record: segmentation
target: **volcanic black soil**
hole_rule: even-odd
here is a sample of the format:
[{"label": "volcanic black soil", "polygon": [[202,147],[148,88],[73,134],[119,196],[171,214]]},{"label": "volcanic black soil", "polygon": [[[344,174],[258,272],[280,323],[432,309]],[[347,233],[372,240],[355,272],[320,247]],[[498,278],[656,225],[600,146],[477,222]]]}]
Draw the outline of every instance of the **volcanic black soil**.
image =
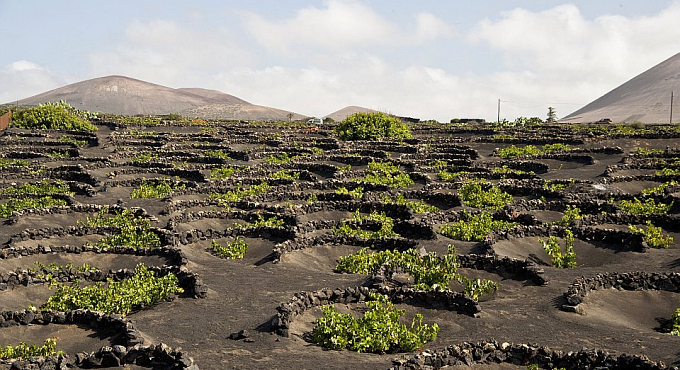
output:
[{"label": "volcanic black soil", "polygon": [[[296,293],[372,285],[371,276],[334,272],[338,259],[366,247],[384,248],[390,243],[338,238],[332,230],[358,210],[363,214],[381,209],[403,226],[395,245],[422,248],[442,255],[452,243],[461,258],[472,254],[520,262],[531,267],[525,273],[463,265],[460,274],[496,281],[499,290],[479,300],[479,312],[472,314],[437,305],[396,303],[409,317],[420,312],[426,324],[437,323],[440,329],[437,339],[424,346],[435,351],[458,343],[486,341],[525,343],[562,350],[601,349],[614,354],[643,355],[671,366],[680,364],[680,338],[665,334],[663,325],[680,305],[680,289],[604,288],[592,290],[577,307],[567,303],[565,293],[575,280],[612,272],[680,273],[680,186],[672,184],[654,195],[641,194],[642,190],[680,179],[679,174],[661,175],[659,170],[680,168],[680,136],[676,127],[633,133],[560,126],[491,130],[485,127],[423,126],[414,129],[414,139],[404,141],[346,142],[338,139],[329,127],[283,124],[215,123],[200,125],[165,121],[162,127],[129,126],[119,122],[98,121],[99,131],[82,147],[58,139],[80,133],[10,129],[0,135],[0,158],[26,160],[29,164],[0,167],[0,190],[43,180],[67,182],[73,194],[62,196],[69,204],[41,210],[24,210],[0,219],[0,274],[26,271],[37,262],[96,266],[103,271],[134,268],[141,261],[150,266],[177,265],[199,276],[208,292],[201,298],[188,294],[136,311],[126,317],[142,334],[145,345],[164,343],[183,352],[201,369],[387,369],[400,354],[372,354],[322,349],[306,340],[321,312],[319,305],[301,311],[283,332],[273,325],[280,305],[293,299]],[[106,234],[78,229],[89,217],[95,217],[101,206],[141,210],[168,250],[180,249],[185,260],[178,262],[164,255],[145,255],[105,250],[71,253],[59,247],[92,245]],[[519,223],[514,231],[492,233],[480,242],[455,240],[439,234],[440,227],[461,219],[464,210],[475,213],[481,210],[462,204],[457,190],[473,177],[483,177],[513,196],[513,201],[503,209],[490,211],[498,218]],[[0,345],[41,342],[46,338],[59,337],[58,348],[70,356],[121,343],[118,335],[82,325],[28,325],[0,327]],[[43,283],[5,284],[0,293],[0,311],[22,311],[30,304],[40,307],[52,292]],[[564,229],[574,229],[577,268],[555,269],[539,240],[556,234],[564,244]],[[415,181],[411,187],[396,189],[361,181],[370,161],[390,162]],[[498,147],[568,143],[568,152],[508,159],[498,157]],[[647,248],[627,225],[645,226],[648,219],[674,239],[667,249]],[[673,205],[666,215],[630,216],[621,209],[620,202],[637,197]],[[166,197],[155,199],[131,199],[131,194],[144,180],[168,179],[181,187]],[[225,243],[240,234],[249,247],[243,259],[222,259],[211,250],[212,242]],[[384,197],[400,195],[439,207],[437,212],[416,213],[402,206],[386,206]],[[210,197],[264,182],[270,187],[264,194],[249,195],[228,204]],[[562,217],[568,205],[580,208],[583,218],[566,227],[552,225]],[[260,218],[280,217],[285,225],[276,227],[234,228]],[[520,365],[503,363],[459,367],[484,370],[519,369]],[[358,313],[363,306],[361,302],[336,303],[339,311]],[[442,170],[469,173],[447,182],[436,175]],[[235,172],[225,179],[214,178],[215,168],[235,167]],[[271,164],[271,157],[285,153],[292,161]],[[72,150],[69,158],[49,154],[56,149]],[[357,197],[339,192],[364,187]],[[1,193],[0,202],[7,202],[17,196]],[[294,178],[276,178],[282,169]],[[564,189],[548,190],[555,183],[565,184]]]}]

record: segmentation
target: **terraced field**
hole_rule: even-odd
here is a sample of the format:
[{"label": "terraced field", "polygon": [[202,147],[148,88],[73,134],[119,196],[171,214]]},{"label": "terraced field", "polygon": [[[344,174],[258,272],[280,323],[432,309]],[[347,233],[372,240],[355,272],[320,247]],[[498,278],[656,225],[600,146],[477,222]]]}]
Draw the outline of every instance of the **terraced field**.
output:
[{"label": "terraced field", "polygon": [[[0,345],[39,344],[56,337],[58,354],[21,360],[0,360],[0,369],[118,368],[201,369],[426,369],[448,366],[457,369],[524,369],[533,363],[544,369],[567,368],[661,369],[680,365],[680,337],[669,335],[672,316],[680,304],[680,131],[677,126],[541,126],[519,129],[445,125],[412,126],[413,139],[375,142],[338,140],[330,126],[312,127],[303,124],[189,123],[166,121],[151,126],[135,125],[123,120],[98,120],[96,133],[9,128],[0,137]],[[437,337],[415,352],[385,354],[323,349],[312,342],[315,326],[326,304],[359,318],[374,293],[380,293],[405,314],[404,322],[421,313],[425,324],[439,326]],[[158,300],[132,303],[127,311],[117,306],[109,313],[47,305],[50,298],[76,280],[82,287],[123,285],[145,272],[176,285],[159,287]],[[347,256],[378,255],[388,251],[410,261],[430,261],[424,271],[402,262],[378,263],[358,274],[337,265]],[[456,263],[452,275],[435,282],[425,275],[447,257]],[[129,296],[147,297],[140,289]]]}]

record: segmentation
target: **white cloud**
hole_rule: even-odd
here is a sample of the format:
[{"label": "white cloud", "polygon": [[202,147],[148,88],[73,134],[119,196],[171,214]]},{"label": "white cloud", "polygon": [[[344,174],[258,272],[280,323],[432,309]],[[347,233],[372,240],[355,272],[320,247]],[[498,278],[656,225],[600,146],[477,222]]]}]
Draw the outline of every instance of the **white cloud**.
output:
[{"label": "white cloud", "polygon": [[46,68],[30,61],[22,60],[12,62],[12,63],[0,69],[0,77],[3,87],[0,91],[0,104],[8,103],[35,95],[60,86],[64,83],[63,79],[53,74]]},{"label": "white cloud", "polygon": [[680,13],[680,2],[676,2],[656,16],[633,18],[607,15],[598,17],[592,21],[585,18],[576,6],[570,4],[558,6],[545,11],[533,12],[519,8],[502,14],[499,20],[484,19],[468,36],[470,40],[483,42],[501,53],[509,68],[532,70],[544,75],[561,74],[564,82],[587,80],[604,84],[621,83],[676,53],[680,31],[676,26]]},{"label": "white cloud", "polygon": [[416,16],[417,26],[414,39],[414,42],[420,42],[431,41],[440,38],[450,38],[455,36],[456,32],[446,22],[430,13],[420,13]]},{"label": "white cloud", "polygon": [[295,17],[277,21],[271,21],[258,14],[250,12],[241,12],[245,27],[261,45],[271,52],[291,54],[309,52],[311,48],[334,52],[360,49],[410,45],[431,41],[440,37],[450,37],[455,33],[444,21],[429,13],[420,13],[415,17],[416,25],[415,31],[403,29],[397,24],[386,19],[369,7],[359,2],[331,0],[326,3],[326,7],[320,9],[312,6],[299,10]]},{"label": "white cloud", "polygon": [[27,71],[46,71],[46,69],[37,64],[24,60],[19,60],[21,61],[16,61],[10,64],[10,65],[8,69],[16,72]]},{"label": "white cloud", "polygon": [[207,83],[210,75],[222,70],[250,64],[254,61],[251,52],[237,42],[237,38],[229,31],[225,29],[202,30],[185,27],[173,21],[156,20],[148,22],[134,22],[126,28],[124,40],[111,51],[95,52],[90,57],[91,72],[95,75],[120,74],[143,79],[157,83],[180,87]]},{"label": "white cloud", "polygon": [[[240,69],[221,74],[215,79],[220,89],[257,104],[263,104],[315,116],[322,116],[349,105],[358,105],[391,113],[427,119],[432,118],[443,120],[464,116],[492,117],[495,113],[497,94],[495,90],[502,90],[513,86],[519,82],[511,78],[499,85],[497,76],[483,77],[472,75],[462,77],[450,74],[441,69],[414,66],[403,68],[395,68],[380,58],[372,55],[362,55],[352,57],[346,56],[343,63],[332,68],[315,67],[307,68],[272,67],[259,70],[253,69]],[[344,65],[361,65],[363,68],[348,68]]]}]

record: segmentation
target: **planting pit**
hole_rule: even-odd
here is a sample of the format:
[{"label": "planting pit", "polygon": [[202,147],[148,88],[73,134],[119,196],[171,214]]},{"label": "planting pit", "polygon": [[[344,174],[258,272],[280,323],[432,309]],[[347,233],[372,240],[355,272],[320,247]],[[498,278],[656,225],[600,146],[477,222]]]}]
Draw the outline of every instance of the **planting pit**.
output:
[{"label": "planting pit", "polygon": [[55,264],[61,266],[71,263],[75,267],[81,266],[86,263],[103,271],[123,269],[133,269],[137,264],[142,263],[148,266],[161,266],[164,264],[169,264],[166,258],[159,256],[140,256],[132,255],[87,252],[78,254],[72,253],[46,253],[36,254],[20,258],[0,259],[0,273],[18,269],[36,268],[35,261],[45,265]]},{"label": "planting pit", "polygon": [[603,327],[611,327],[615,326],[638,332],[651,332],[660,327],[660,321],[666,322],[678,307],[680,300],[680,293],[655,290],[633,291],[610,289],[592,291],[579,306],[579,311],[583,314],[579,318],[583,324],[592,325],[599,325]]},{"label": "planting pit", "polygon": [[17,345],[22,341],[28,344],[37,344],[41,347],[46,338],[57,338],[57,350],[72,354],[80,352],[93,352],[98,350],[104,346],[109,346],[121,344],[120,339],[116,340],[116,336],[112,337],[108,333],[98,331],[83,325],[51,324],[47,325],[13,326],[5,328],[0,328],[0,343],[7,344]]},{"label": "planting pit", "polygon": [[355,253],[362,247],[345,245],[320,245],[310,247],[303,250],[290,252],[283,255],[280,263],[290,268],[297,268],[322,272],[332,272],[335,268],[340,258]]},{"label": "planting pit", "polygon": [[[542,265],[551,266],[551,262],[550,258],[539,241],[539,239],[547,240],[549,237],[527,237],[507,240],[501,240],[495,243],[492,248],[496,254],[522,260],[529,259]],[[616,264],[635,256],[635,252],[623,253],[614,249],[598,247],[590,243],[575,238],[574,243],[574,251],[576,254],[576,261],[577,267],[593,267]],[[565,242],[563,238],[558,238],[562,253],[564,253],[564,246]]]}]

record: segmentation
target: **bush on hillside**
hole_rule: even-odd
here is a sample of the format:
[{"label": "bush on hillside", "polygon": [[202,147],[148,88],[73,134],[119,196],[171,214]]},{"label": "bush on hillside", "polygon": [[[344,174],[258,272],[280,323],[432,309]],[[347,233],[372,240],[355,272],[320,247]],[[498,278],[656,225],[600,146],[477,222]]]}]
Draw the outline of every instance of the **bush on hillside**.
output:
[{"label": "bush on hillside", "polygon": [[351,115],[341,122],[335,130],[335,132],[342,140],[377,140],[383,138],[404,139],[412,137],[408,126],[397,118],[388,115],[381,112],[367,113],[360,112]]},{"label": "bush on hillside", "polygon": [[64,102],[52,103],[49,102],[32,108],[21,109],[14,113],[12,119],[13,125],[20,128],[29,129],[45,129],[64,130],[85,131],[92,132],[97,131],[97,127],[88,121],[81,117],[81,112]]}]

